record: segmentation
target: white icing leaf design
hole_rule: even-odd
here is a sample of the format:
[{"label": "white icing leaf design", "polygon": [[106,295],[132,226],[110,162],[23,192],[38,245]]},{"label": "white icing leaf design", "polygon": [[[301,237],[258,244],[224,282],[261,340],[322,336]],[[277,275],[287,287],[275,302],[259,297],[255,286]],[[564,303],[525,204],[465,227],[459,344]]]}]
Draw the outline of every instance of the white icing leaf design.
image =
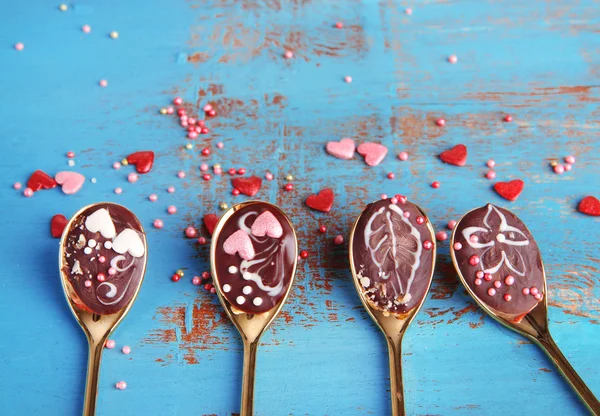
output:
[{"label": "white icing leaf design", "polygon": [[[399,291],[396,295],[404,294],[404,301],[410,299],[410,289],[420,262],[421,251],[420,234],[404,216],[402,211],[397,205],[391,204],[380,208],[370,217],[364,231],[365,244],[369,251],[371,259],[378,270],[378,277],[384,280],[392,279],[398,284],[391,287],[397,286]],[[406,281],[406,290],[403,289],[402,279]],[[372,278],[376,276],[368,276]]]}]

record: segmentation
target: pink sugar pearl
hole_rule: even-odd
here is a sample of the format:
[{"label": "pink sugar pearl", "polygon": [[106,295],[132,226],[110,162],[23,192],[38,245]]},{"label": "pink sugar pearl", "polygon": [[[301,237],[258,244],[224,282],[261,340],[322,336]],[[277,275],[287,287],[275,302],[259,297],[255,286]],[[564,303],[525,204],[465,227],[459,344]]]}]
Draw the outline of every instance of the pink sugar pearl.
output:
[{"label": "pink sugar pearl", "polygon": [[164,224],[162,220],[158,219],[155,219],[153,223],[153,226],[158,229],[159,229],[163,228]]},{"label": "pink sugar pearl", "polygon": [[353,80],[351,76],[345,76],[344,79],[345,82],[348,83],[352,83],[352,79]]},{"label": "pink sugar pearl", "polygon": [[493,159],[489,159],[486,164],[490,169],[493,169],[494,168],[496,164],[494,160]]},{"label": "pink sugar pearl", "polygon": [[136,182],[139,178],[137,174],[135,173],[129,173],[127,178],[130,183],[132,183]]},{"label": "pink sugar pearl", "polygon": [[447,233],[444,231],[440,231],[435,234],[437,241],[445,241],[448,237]]},{"label": "pink sugar pearl", "polygon": [[398,159],[402,161],[406,161],[408,158],[408,153],[404,151],[398,154]]},{"label": "pink sugar pearl", "polygon": [[213,108],[211,104],[207,104],[203,107],[203,111],[205,112],[209,112],[213,110]]},{"label": "pink sugar pearl", "polygon": [[115,348],[116,344],[116,342],[114,340],[110,339],[106,341],[105,346],[106,348],[111,349]]},{"label": "pink sugar pearl", "polygon": [[131,350],[132,349],[128,346],[124,346],[122,349],[123,354],[127,354],[126,355],[130,354]]},{"label": "pink sugar pearl", "polygon": [[196,139],[198,137],[198,133],[195,131],[190,131],[187,136],[188,136],[188,138],[192,139]]},{"label": "pink sugar pearl", "polygon": [[117,274],[117,270],[115,268],[111,267],[108,270],[108,272],[109,276],[113,276]]},{"label": "pink sugar pearl", "polygon": [[559,165],[561,164],[554,166],[554,168],[553,169],[556,174],[563,174],[565,170],[563,165]]},{"label": "pink sugar pearl", "polygon": [[203,172],[207,171],[209,168],[209,166],[205,163],[204,163],[200,165],[200,170]]},{"label": "pink sugar pearl", "polygon": [[444,126],[446,123],[445,119],[441,118],[437,120],[436,123],[439,126]]},{"label": "pink sugar pearl", "polygon": [[453,230],[456,225],[457,221],[453,220],[452,220],[448,222],[447,227],[449,230]]},{"label": "pink sugar pearl", "polygon": [[108,81],[104,79],[103,79],[99,81],[99,85],[102,87],[107,87],[108,85]]},{"label": "pink sugar pearl", "polygon": [[221,149],[224,148],[224,144],[221,142],[220,142],[216,144],[217,148]]},{"label": "pink sugar pearl", "polygon": [[459,242],[454,243],[454,247],[453,245],[454,250],[458,251],[462,249],[462,244]]},{"label": "pink sugar pearl", "polygon": [[487,172],[485,176],[487,179],[491,180],[496,178],[496,172],[492,170],[491,170]]},{"label": "pink sugar pearl", "polygon": [[199,237],[198,239],[198,243],[202,245],[206,244],[207,242],[206,238],[204,237]]},{"label": "pink sugar pearl", "polygon": [[122,194],[123,191],[122,188],[118,187],[114,189],[114,193],[118,195]]},{"label": "pink sugar pearl", "polygon": [[120,390],[125,390],[127,387],[127,383],[124,381],[120,381],[115,384],[116,388]]},{"label": "pink sugar pearl", "polygon": [[87,34],[91,32],[91,26],[89,25],[83,25],[81,29],[83,33],[86,33]]},{"label": "pink sugar pearl", "polygon": [[192,284],[197,286],[198,284],[199,286],[201,282],[201,278],[198,276],[194,276],[192,280]]},{"label": "pink sugar pearl", "polygon": [[148,199],[152,202],[158,201],[157,200],[158,198],[156,194],[153,194],[149,195]]},{"label": "pink sugar pearl", "polygon": [[28,198],[32,197],[34,193],[34,192],[31,188],[27,188],[23,191],[23,195]]},{"label": "pink sugar pearl", "polygon": [[114,162],[112,165],[113,169],[117,170],[121,168],[121,163],[119,162]]},{"label": "pink sugar pearl", "polygon": [[185,178],[186,175],[184,171],[179,171],[177,175],[180,178]]},{"label": "pink sugar pearl", "polygon": [[294,55],[292,51],[288,50],[286,50],[284,54],[284,56],[286,59],[290,59],[293,58]]},{"label": "pink sugar pearl", "polygon": [[574,164],[576,160],[574,156],[570,155],[568,157],[567,155],[564,159],[565,162],[571,165]]},{"label": "pink sugar pearl", "polygon": [[92,282],[89,280],[85,280],[84,285],[86,287],[90,287],[92,286]]},{"label": "pink sugar pearl", "polygon": [[185,229],[185,233],[188,238],[195,238],[197,233],[195,228],[190,226]]},{"label": "pink sugar pearl", "polygon": [[171,214],[171,215],[176,213],[177,212],[177,208],[173,205],[170,205],[167,210],[168,213]]},{"label": "pink sugar pearl", "polygon": [[337,235],[334,240],[334,244],[339,245],[343,244],[344,240],[344,237],[341,235]]},{"label": "pink sugar pearl", "polygon": [[413,12],[412,8],[406,8],[404,12],[405,12],[405,14],[410,16],[410,14],[411,16]]},{"label": "pink sugar pearl", "polygon": [[448,62],[452,64],[453,64],[457,63],[458,59],[456,55],[452,55],[448,57]]},{"label": "pink sugar pearl", "polygon": [[20,190],[22,188],[22,184],[18,182],[16,182],[13,184],[13,188],[16,190]]},{"label": "pink sugar pearl", "polygon": [[272,173],[268,172],[265,174],[265,178],[270,181],[274,179],[274,175]]},{"label": "pink sugar pearl", "polygon": [[167,192],[172,193],[176,192],[175,191],[175,188],[172,186],[171,186],[167,188]]},{"label": "pink sugar pearl", "polygon": [[566,171],[570,171],[572,169],[572,165],[568,163],[567,162],[564,166],[564,170]]},{"label": "pink sugar pearl", "polygon": [[24,48],[24,44],[20,42],[19,42],[14,45],[15,50],[20,51],[22,51]]}]

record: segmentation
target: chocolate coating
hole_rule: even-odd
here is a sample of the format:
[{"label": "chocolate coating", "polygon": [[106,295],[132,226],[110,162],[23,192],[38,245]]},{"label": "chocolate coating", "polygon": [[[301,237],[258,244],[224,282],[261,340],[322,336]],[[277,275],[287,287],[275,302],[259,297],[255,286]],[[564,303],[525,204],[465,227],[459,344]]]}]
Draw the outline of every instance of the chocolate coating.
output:
[{"label": "chocolate coating", "polygon": [[[121,206],[109,203],[100,203],[86,209],[74,220],[66,236],[63,253],[63,271],[74,292],[73,299],[78,306],[84,310],[102,315],[114,314],[126,306],[134,295],[143,276],[147,252],[144,242],[144,233],[141,225],[133,213]],[[107,210],[110,217],[104,216],[100,222],[106,229],[112,220],[114,236],[110,238],[103,237],[102,230],[92,232],[85,223],[89,216],[103,209]],[[127,269],[110,275],[109,268],[116,266],[120,269]],[[104,282],[98,280],[98,273],[103,273],[105,277]],[[114,241],[117,249],[130,249],[122,253],[115,252]],[[90,240],[97,242],[91,248]],[[100,257],[104,257],[105,261],[101,264]],[[126,229],[133,230],[122,234]],[[139,256],[141,247],[144,253]]]},{"label": "chocolate coating", "polygon": [[[474,210],[465,215],[456,226],[454,234],[454,244],[459,243],[462,247],[458,250],[452,247],[457,266],[469,287],[480,301],[497,311],[512,314],[522,315],[531,311],[544,296],[544,275],[540,251],[531,234],[522,221],[508,210],[490,204]],[[477,278],[477,272],[484,273],[484,277]],[[529,289],[530,294],[524,294],[522,289]],[[538,298],[534,296],[536,292],[540,294]]]},{"label": "chocolate coating", "polygon": [[[294,232],[286,216],[273,206],[266,203],[258,202],[244,206],[233,213],[222,226],[216,241],[213,241],[215,254],[214,265],[220,292],[234,308],[246,313],[255,314],[269,311],[280,303],[285,295],[292,281],[297,255],[297,245]],[[267,211],[272,214],[280,226],[281,236],[277,238],[268,235],[260,236],[254,235],[252,228],[258,217]],[[251,243],[254,254],[253,258],[245,260],[238,251],[233,254],[227,253],[224,247],[228,239],[239,230],[246,244]]]},{"label": "chocolate coating", "polygon": [[[356,277],[365,296],[371,305],[378,309],[393,313],[405,313],[418,306],[426,293],[431,281],[434,262],[433,249],[435,243],[431,232],[427,225],[427,217],[413,204],[408,202],[393,204],[389,198],[369,204],[362,213],[355,228],[352,244],[352,256]],[[432,244],[428,249],[424,247],[425,240]]]}]

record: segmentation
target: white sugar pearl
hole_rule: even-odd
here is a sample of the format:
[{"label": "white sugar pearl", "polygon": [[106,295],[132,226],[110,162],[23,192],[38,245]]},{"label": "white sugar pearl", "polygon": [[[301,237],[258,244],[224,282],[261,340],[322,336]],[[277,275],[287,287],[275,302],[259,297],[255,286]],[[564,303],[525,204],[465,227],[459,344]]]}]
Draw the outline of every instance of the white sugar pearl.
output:
[{"label": "white sugar pearl", "polygon": [[229,267],[228,270],[230,274],[234,274],[238,271],[237,267],[232,265],[232,266]]},{"label": "white sugar pearl", "polygon": [[223,285],[223,291],[226,293],[230,292],[231,288],[232,287],[228,284],[224,284],[226,285]]},{"label": "white sugar pearl", "polygon": [[91,239],[89,240],[88,241],[88,245],[90,248],[94,248],[95,247],[97,243],[96,240],[92,239]]},{"label": "white sugar pearl", "polygon": [[104,247],[107,249],[111,249],[112,247],[112,243],[111,241],[107,241],[104,243]]},{"label": "white sugar pearl", "polygon": [[241,305],[242,304],[244,304],[245,300],[246,299],[242,296],[238,296],[236,299],[236,302]]},{"label": "white sugar pearl", "polygon": [[87,247],[84,249],[84,253],[86,254],[90,254],[92,251],[93,250],[89,247]]},{"label": "white sugar pearl", "polygon": [[243,293],[246,295],[248,295],[252,292],[252,288],[249,286],[245,286],[243,289]]},{"label": "white sugar pearl", "polygon": [[258,297],[256,297],[255,299],[254,297],[253,304],[256,306],[260,306],[263,302],[262,298]]}]

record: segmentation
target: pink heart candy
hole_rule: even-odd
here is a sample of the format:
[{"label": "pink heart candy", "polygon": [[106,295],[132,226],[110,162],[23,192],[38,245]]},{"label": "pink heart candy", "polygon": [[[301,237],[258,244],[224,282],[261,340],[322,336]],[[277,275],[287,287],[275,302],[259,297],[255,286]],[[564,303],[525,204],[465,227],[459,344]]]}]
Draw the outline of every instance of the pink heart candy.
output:
[{"label": "pink heart candy", "polygon": [[233,255],[237,252],[241,258],[246,260],[250,260],[255,257],[255,252],[252,243],[249,236],[242,230],[238,230],[226,239],[223,245],[224,251],[228,254]]},{"label": "pink heart candy", "polygon": [[280,238],[283,234],[283,230],[281,225],[274,215],[269,211],[265,211],[257,217],[253,224],[252,223],[251,231],[253,235],[258,237],[262,237],[266,235],[275,238]]},{"label": "pink heart candy", "polygon": [[359,145],[357,150],[359,154],[363,155],[366,164],[370,166],[375,166],[379,164],[385,157],[388,151],[387,147],[383,145],[376,143],[371,142],[367,142]]},{"label": "pink heart candy", "polygon": [[82,174],[75,172],[66,171],[62,171],[55,175],[55,181],[62,186],[62,191],[66,194],[73,194],[79,191],[85,182],[85,178]]},{"label": "pink heart candy", "polygon": [[347,160],[352,159],[355,151],[355,143],[352,139],[348,138],[342,138],[339,142],[333,141],[328,142],[326,146],[326,151],[331,155],[337,158]]}]

